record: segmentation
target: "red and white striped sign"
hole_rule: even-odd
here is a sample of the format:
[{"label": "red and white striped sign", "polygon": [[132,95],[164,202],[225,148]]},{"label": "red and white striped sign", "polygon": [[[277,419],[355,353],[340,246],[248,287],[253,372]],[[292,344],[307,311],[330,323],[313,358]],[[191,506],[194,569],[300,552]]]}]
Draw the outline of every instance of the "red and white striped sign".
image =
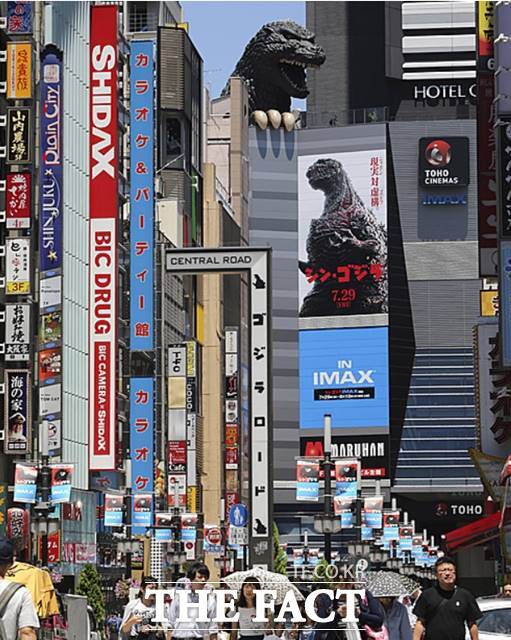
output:
[{"label": "red and white striped sign", "polygon": [[117,83],[118,43],[118,19],[116,6],[102,5],[91,7],[90,78],[90,161],[89,186],[90,190],[89,331],[89,463],[90,470],[106,470],[115,468],[116,435],[116,341],[118,270],[117,244],[118,190],[118,141]]}]

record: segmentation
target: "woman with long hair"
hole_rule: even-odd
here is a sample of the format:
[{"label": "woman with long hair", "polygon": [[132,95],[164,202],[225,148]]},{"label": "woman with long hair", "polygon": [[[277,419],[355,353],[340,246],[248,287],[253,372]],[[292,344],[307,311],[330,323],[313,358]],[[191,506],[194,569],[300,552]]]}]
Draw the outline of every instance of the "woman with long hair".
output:
[{"label": "woman with long hair", "polygon": [[265,622],[255,622],[256,612],[255,600],[256,596],[255,591],[261,589],[261,584],[257,577],[248,576],[244,581],[241,587],[240,594],[236,606],[236,611],[239,615],[238,622],[233,622],[231,631],[230,640],[237,640],[240,638],[250,640],[264,640],[265,633],[267,628],[272,625]]}]

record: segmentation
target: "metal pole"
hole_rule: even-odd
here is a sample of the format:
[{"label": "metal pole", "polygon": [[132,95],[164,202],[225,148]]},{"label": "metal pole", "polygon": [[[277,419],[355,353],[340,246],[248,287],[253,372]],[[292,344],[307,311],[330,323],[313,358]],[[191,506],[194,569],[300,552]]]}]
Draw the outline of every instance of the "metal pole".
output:
[{"label": "metal pole", "polygon": [[46,420],[41,423],[40,436],[41,462],[41,482],[40,486],[41,494],[41,505],[40,522],[44,525],[41,536],[41,559],[42,565],[46,567],[48,564],[48,530],[49,522],[48,515],[50,495],[50,475],[48,443],[48,425]]},{"label": "metal pole", "polygon": [[[324,501],[325,523],[331,522],[333,514],[332,503],[331,480],[331,471],[332,467],[331,456],[331,414],[324,414],[324,460],[323,464],[324,472]],[[324,556],[327,563],[330,564],[332,556],[331,540],[330,523],[324,529]]]}]

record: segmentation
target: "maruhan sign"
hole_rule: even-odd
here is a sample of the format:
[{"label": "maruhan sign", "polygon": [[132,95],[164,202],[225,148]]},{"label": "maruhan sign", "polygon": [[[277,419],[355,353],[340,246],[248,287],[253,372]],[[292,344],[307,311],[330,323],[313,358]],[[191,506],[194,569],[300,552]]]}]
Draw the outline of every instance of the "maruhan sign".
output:
[{"label": "maruhan sign", "polygon": [[189,249],[185,251],[175,250],[168,250],[166,256],[166,264],[167,270],[176,271],[183,271],[187,272],[192,271],[211,271],[215,272],[228,270],[239,271],[253,268],[260,259],[265,254],[265,250],[249,249],[245,250],[241,249],[231,250],[227,249],[209,250],[200,249],[200,250]]}]

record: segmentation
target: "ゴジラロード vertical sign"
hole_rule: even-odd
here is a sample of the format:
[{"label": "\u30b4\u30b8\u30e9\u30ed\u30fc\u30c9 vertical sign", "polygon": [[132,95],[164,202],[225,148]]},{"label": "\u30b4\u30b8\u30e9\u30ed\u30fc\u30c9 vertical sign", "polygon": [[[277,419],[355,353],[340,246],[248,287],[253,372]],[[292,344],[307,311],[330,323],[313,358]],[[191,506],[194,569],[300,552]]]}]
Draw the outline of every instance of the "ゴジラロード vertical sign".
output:
[{"label": "\u30b4\u30b8\u30e9\u30ed\u30fc\u30c9 vertical sign", "polygon": [[116,355],[117,285],[118,147],[117,74],[118,46],[117,6],[102,5],[91,7],[90,62],[90,171],[89,179],[90,201],[89,310],[89,464],[90,470],[115,469],[116,432]]},{"label": "\u30b4\u30b8\u30e9\u30ed\u30fc\u30c9 vertical sign", "polygon": [[154,48],[153,41],[133,41],[131,45],[130,70],[130,100],[131,130],[130,134],[131,156],[130,221],[130,350],[152,350],[154,335],[153,312],[154,198],[154,90]]}]

